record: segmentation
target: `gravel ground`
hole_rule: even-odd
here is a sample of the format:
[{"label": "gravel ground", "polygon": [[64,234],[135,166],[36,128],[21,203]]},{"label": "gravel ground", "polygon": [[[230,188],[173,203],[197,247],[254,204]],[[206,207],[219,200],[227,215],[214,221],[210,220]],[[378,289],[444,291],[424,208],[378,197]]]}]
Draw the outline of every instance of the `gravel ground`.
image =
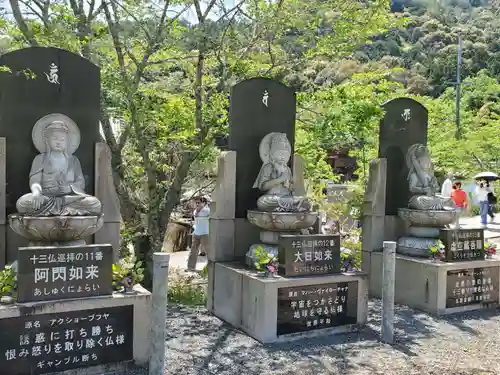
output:
[{"label": "gravel ground", "polygon": [[[286,375],[290,374],[313,375],[332,374],[347,375],[394,375],[500,375],[498,356],[500,351],[500,318],[495,311],[483,311],[438,319],[402,306],[397,306],[395,328],[397,342],[393,347],[378,342],[381,316],[381,305],[379,300],[374,300],[369,303],[369,324],[358,333],[303,340],[288,344],[262,345],[209,314],[206,310],[182,307],[170,307],[166,323],[167,333],[167,347],[166,354],[167,366],[166,375],[233,375]],[[146,370],[137,368],[130,371],[128,375],[147,375]]]}]

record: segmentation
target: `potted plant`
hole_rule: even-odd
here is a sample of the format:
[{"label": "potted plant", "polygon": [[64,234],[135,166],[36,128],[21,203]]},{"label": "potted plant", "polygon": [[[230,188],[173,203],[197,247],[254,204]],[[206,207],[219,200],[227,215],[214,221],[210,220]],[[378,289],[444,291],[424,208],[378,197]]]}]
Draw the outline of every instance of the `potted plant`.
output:
[{"label": "potted plant", "polygon": [[431,245],[429,245],[428,250],[430,256],[430,260],[433,262],[439,262],[444,255],[444,251],[445,247],[441,240],[437,240]]},{"label": "potted plant", "polygon": [[130,256],[121,260],[118,264],[113,264],[112,268],[113,278],[113,286],[115,290],[119,291],[123,291],[126,293],[133,293],[133,286],[138,283],[142,282],[144,278],[144,269],[142,261],[137,261],[134,256]]},{"label": "potted plant", "polygon": [[254,256],[255,258],[255,266],[258,271],[264,272],[264,276],[270,278],[274,277],[278,269],[278,262],[277,257],[267,251],[262,247],[260,247],[255,250]]},{"label": "potted plant", "polygon": [[489,243],[485,242],[484,247],[485,251],[486,259],[491,259],[494,257],[492,256],[496,254],[496,249],[497,245],[493,243]]},{"label": "potted plant", "polygon": [[349,234],[344,237],[341,242],[341,249],[340,256],[342,263],[341,268],[341,272],[355,272],[360,270],[361,264],[361,255],[362,247],[361,249],[360,230],[351,230]]},{"label": "potted plant", "polygon": [[347,248],[341,248],[341,252],[340,254],[342,263],[341,270],[343,272],[347,273],[356,272],[357,270],[356,265],[355,267],[356,260],[351,250]]}]

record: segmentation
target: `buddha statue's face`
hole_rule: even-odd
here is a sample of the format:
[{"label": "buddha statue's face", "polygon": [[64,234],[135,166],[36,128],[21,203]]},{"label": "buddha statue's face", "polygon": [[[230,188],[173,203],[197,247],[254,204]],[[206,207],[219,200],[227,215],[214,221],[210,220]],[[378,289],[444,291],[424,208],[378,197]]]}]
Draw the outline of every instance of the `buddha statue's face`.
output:
[{"label": "buddha statue's face", "polygon": [[425,152],[424,154],[420,156],[420,160],[419,160],[421,168],[426,171],[430,171],[432,168],[432,163],[430,158]]},{"label": "buddha statue's face", "polygon": [[67,135],[65,132],[61,131],[53,131],[48,134],[48,144],[50,148],[52,151],[61,152],[65,151],[67,143]]},{"label": "buddha statue's face", "polygon": [[290,156],[290,153],[286,150],[276,150],[271,154],[271,158],[274,163],[282,164],[286,165],[289,160]]}]

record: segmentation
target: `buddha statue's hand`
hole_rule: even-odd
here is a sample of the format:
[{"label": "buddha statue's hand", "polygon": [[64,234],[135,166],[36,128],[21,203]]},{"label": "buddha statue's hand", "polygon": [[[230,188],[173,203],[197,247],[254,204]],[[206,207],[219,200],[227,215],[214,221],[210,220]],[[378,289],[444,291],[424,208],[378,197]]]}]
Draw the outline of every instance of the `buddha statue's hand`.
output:
[{"label": "buddha statue's hand", "polygon": [[34,190],[32,194],[33,198],[33,207],[35,210],[39,210],[41,207],[44,201],[44,198],[39,190],[35,189]]},{"label": "buddha statue's hand", "polygon": [[59,185],[58,193],[61,194],[70,194],[72,191],[70,186],[66,185],[61,185],[60,187]]}]

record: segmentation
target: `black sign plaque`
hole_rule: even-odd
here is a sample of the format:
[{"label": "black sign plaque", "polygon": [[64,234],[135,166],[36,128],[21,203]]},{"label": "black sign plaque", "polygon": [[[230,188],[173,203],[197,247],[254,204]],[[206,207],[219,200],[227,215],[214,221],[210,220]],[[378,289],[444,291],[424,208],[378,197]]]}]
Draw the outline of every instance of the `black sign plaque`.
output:
[{"label": "black sign plaque", "polygon": [[72,369],[125,361],[133,360],[133,304],[125,306],[28,316],[0,319],[0,365],[2,375],[34,375],[52,373]]},{"label": "black sign plaque", "polygon": [[313,330],[352,324],[357,324],[358,296],[358,281],[349,281],[351,282],[322,284],[299,287],[278,288],[278,302],[277,335],[282,335]]},{"label": "black sign plaque", "polygon": [[19,248],[18,263],[18,284],[17,299],[19,303],[95,296],[112,295],[112,245],[86,245],[84,246],[56,247],[33,247]]},{"label": "black sign plaque", "polygon": [[493,306],[498,304],[498,293],[499,267],[488,267],[486,268],[474,268],[451,271],[447,271],[447,291],[446,308],[458,307],[471,305],[482,304]]},{"label": "black sign plaque", "polygon": [[440,230],[440,238],[445,247],[445,254],[444,261],[449,262],[454,262],[476,260],[484,260],[484,229],[460,229],[456,230],[452,229],[444,229]]},{"label": "black sign plaque", "polygon": [[279,241],[279,274],[283,276],[300,276],[319,275],[340,273],[341,260],[340,259],[340,236],[336,235],[281,235]]}]

